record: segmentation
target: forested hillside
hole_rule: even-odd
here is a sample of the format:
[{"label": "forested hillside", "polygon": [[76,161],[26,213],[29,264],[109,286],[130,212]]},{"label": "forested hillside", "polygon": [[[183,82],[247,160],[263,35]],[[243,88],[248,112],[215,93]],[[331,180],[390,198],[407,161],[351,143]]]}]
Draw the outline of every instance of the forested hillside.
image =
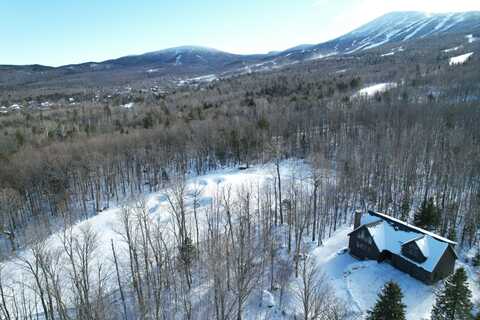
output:
[{"label": "forested hillside", "polygon": [[[1,319],[18,319],[30,314],[43,314],[45,319],[99,319],[140,318],[171,319],[174,314],[181,318],[194,319],[203,312],[205,319],[240,319],[256,293],[255,283],[263,283],[270,291],[284,290],[290,276],[315,277],[305,261],[307,248],[321,245],[339,228],[350,223],[354,208],[377,210],[413,223],[417,210],[432,200],[436,214],[425,227],[458,242],[459,251],[477,245],[480,220],[480,41],[469,41],[463,34],[439,39],[414,40],[400,46],[393,44],[360,53],[295,63],[278,69],[226,77],[213,82],[171,87],[160,93],[149,89],[132,89],[122,95],[112,88],[90,91],[60,94],[49,109],[22,108],[0,114],[0,258],[17,260],[33,283],[22,287],[25,297],[13,296],[0,270]],[[196,205],[196,189],[189,184],[190,178],[228,168],[244,168],[269,163],[268,177],[256,184],[245,178],[245,185],[211,191],[209,203]],[[117,244],[107,243],[108,263],[95,259],[98,234],[88,228],[69,228],[77,222],[98,217],[122,205],[118,211]],[[0,101],[6,105],[54,100],[34,90],[17,94],[3,92]],[[170,214],[157,222],[142,195],[156,192],[164,195],[164,211]],[[325,319],[340,319],[352,316],[333,295],[315,307],[332,310]],[[282,160],[295,159],[306,166],[281,175]],[[285,296],[305,298],[308,282]],[[475,53],[461,63],[450,63],[452,57],[471,52]],[[57,261],[67,261],[65,270],[59,271]],[[62,240],[49,247],[54,233]],[[328,293],[328,288],[315,288],[318,295]],[[58,277],[65,271],[69,277]]]}]

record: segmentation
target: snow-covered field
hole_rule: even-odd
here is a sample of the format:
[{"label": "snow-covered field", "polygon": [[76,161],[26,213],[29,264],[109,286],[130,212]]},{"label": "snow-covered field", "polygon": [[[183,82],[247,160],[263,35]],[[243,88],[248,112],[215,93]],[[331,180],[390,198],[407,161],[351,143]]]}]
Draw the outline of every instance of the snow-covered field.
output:
[{"label": "snow-covered field", "polygon": [[374,96],[375,94],[384,92],[394,88],[397,87],[397,83],[388,82],[386,83],[382,83],[371,85],[360,90],[353,96],[356,97],[367,97]]},{"label": "snow-covered field", "polygon": [[464,54],[450,58],[449,63],[449,65],[453,65],[464,64],[474,53],[475,52],[470,52],[465,54]]}]

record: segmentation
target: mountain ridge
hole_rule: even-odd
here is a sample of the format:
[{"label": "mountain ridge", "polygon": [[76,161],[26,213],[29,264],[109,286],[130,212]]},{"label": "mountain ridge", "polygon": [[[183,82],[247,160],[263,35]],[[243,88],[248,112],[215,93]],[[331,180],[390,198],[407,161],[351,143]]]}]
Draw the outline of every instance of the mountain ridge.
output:
[{"label": "mountain ridge", "polygon": [[[131,54],[101,61],[90,61],[79,63],[74,63],[55,67],[46,65],[37,64],[15,65],[0,65],[12,67],[19,66],[35,66],[53,68],[61,68],[70,66],[78,66],[88,64],[96,64],[107,63],[122,59],[146,56],[153,56],[175,52],[176,54],[180,54],[188,52],[193,52],[225,54],[238,57],[249,57],[253,56],[260,57],[265,57],[298,51],[307,50],[312,48],[319,47],[325,44],[348,38],[368,31],[372,31],[372,26],[375,25],[377,30],[385,26],[386,22],[395,22],[397,19],[397,24],[401,23],[400,18],[404,20],[408,18],[412,19],[416,18],[425,24],[434,23],[435,19],[443,18],[444,19],[458,19],[476,15],[479,20],[475,27],[480,27],[480,11],[451,12],[439,13],[431,13],[419,11],[393,11],[380,16],[369,22],[339,37],[316,44],[302,44],[283,50],[273,50],[267,53],[245,54],[239,54],[200,45],[185,45],[173,47],[137,54]],[[439,31],[447,31],[440,28]],[[411,25],[412,29],[415,26]],[[446,26],[451,28],[451,25]],[[425,36],[425,34],[420,35]]]},{"label": "mountain ridge", "polygon": [[241,72],[253,72],[259,70],[267,70],[273,66],[276,68],[293,63],[324,58],[329,56],[354,54],[395,42],[401,43],[406,41],[453,34],[474,34],[477,39],[480,35],[480,11],[473,11],[431,14],[415,11],[395,11],[383,15],[337,38],[317,44],[303,44],[278,52],[273,51],[265,54],[237,54],[201,46],[182,46],[164,49],[133,55],[124,56],[99,62],[88,62],[55,67],[36,65],[0,65],[0,86],[38,83],[69,77],[79,81],[84,73],[90,79],[100,75],[98,72],[111,72],[110,81],[114,82],[116,76],[121,74],[122,80],[158,77],[178,77]]}]

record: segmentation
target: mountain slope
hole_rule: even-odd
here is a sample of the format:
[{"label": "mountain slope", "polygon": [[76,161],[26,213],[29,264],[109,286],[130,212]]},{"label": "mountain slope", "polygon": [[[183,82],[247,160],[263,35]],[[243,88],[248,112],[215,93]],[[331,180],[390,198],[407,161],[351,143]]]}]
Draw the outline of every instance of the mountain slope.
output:
[{"label": "mountain slope", "polygon": [[272,52],[268,54],[240,55],[203,47],[188,46],[173,48],[137,55],[128,56],[96,63],[92,62],[55,68],[39,66],[0,66],[0,89],[10,90],[21,85],[40,87],[46,86],[57,87],[85,86],[89,85],[98,86],[125,84],[135,81],[141,81],[157,78],[179,79],[210,74],[252,72],[276,68],[301,61],[322,58],[333,55],[353,54],[391,44],[424,39],[442,39],[446,36],[457,35],[464,37],[469,34],[475,35],[472,39],[480,37],[480,12],[451,13],[431,15],[419,12],[393,12],[380,17],[349,33],[327,42],[314,45],[300,45],[281,52]]},{"label": "mountain slope", "polygon": [[441,14],[430,14],[411,11],[413,12],[394,12],[386,14],[345,35],[330,41],[298,50],[288,50],[291,56],[294,51],[296,58],[303,56],[335,54],[351,54],[360,51],[375,48],[386,44],[441,36],[458,33],[465,35],[470,33],[475,34],[480,33],[480,12],[451,13]]},{"label": "mountain slope", "polygon": [[213,70],[220,69],[233,64],[241,64],[256,60],[260,55],[241,55],[233,54],[214,49],[202,47],[190,46],[183,46],[137,55],[125,56],[117,59],[113,59],[98,63],[89,63],[78,65],[71,65],[67,67],[71,70],[84,70],[90,68],[97,70],[125,68],[134,67],[147,69],[176,67],[185,69],[199,67]]}]

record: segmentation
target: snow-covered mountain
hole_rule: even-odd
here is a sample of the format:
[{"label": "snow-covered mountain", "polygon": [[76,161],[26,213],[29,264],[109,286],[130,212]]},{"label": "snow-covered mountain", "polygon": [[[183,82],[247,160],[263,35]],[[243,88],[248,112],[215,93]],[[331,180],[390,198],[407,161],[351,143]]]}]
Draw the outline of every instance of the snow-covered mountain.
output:
[{"label": "snow-covered mountain", "polygon": [[186,46],[173,48],[137,55],[132,55],[100,62],[91,62],[54,68],[39,66],[0,66],[0,85],[21,85],[27,83],[41,83],[48,81],[58,83],[67,83],[63,80],[72,80],[82,83],[95,81],[100,85],[120,80],[124,82],[154,77],[169,77],[184,78],[215,74],[252,72],[272,69],[306,60],[319,59],[334,55],[356,54],[368,50],[395,43],[409,42],[421,39],[438,39],[443,41],[445,36],[457,35],[463,38],[468,35],[471,37],[469,41],[480,37],[480,12],[433,14],[418,12],[393,12],[380,17],[349,33],[327,42],[313,45],[304,44],[279,52],[271,52],[266,54],[246,55],[234,54],[214,49],[195,46]]},{"label": "snow-covered mountain", "polygon": [[255,55],[238,55],[210,48],[195,46],[182,46],[138,55],[122,57],[121,58],[107,61],[104,63],[109,63],[115,66],[136,66],[140,65],[145,66],[159,67],[167,65],[170,66],[210,66],[213,68],[222,68],[229,64],[253,61],[258,57]]},{"label": "snow-covered mountain", "polygon": [[382,46],[390,43],[429,38],[450,34],[476,34],[480,33],[480,12],[449,13],[439,14],[430,14],[422,12],[409,11],[407,12],[393,12],[382,16],[366,24],[355,30],[340,37],[327,42],[307,47],[302,47],[298,49],[294,48],[287,50],[291,57],[294,52],[297,58],[301,56],[306,56],[314,54],[330,55],[335,54],[349,54]]},{"label": "snow-covered mountain", "polygon": [[439,14],[431,14],[420,12],[411,11],[407,12],[393,12],[382,16],[349,33],[327,42],[318,44],[304,44],[279,52],[272,52],[267,54],[249,55],[239,55],[205,47],[191,46],[177,47],[134,56],[129,56],[103,62],[111,67],[148,66],[149,70],[154,70],[172,66],[188,68],[195,67],[208,68],[210,72],[222,69],[252,64],[252,68],[259,63],[286,58],[290,60],[299,60],[320,58],[337,54],[352,54],[360,51],[379,47],[386,44],[439,36],[449,34],[462,33],[463,35],[480,33],[480,12],[451,13]]},{"label": "snow-covered mountain", "polygon": [[422,12],[410,11],[403,12],[394,12],[386,14],[366,24],[355,30],[340,37],[327,42],[311,46],[307,48],[303,47],[298,50],[286,50],[290,52],[295,51],[297,55],[322,54],[348,54],[377,47],[394,42],[400,42],[457,33],[465,35],[471,33],[475,34],[480,32],[480,12],[445,13],[439,14],[430,14]]},{"label": "snow-covered mountain", "polygon": [[83,72],[88,71],[114,70],[135,68],[139,72],[145,72],[153,73],[157,72],[182,73],[190,71],[195,71],[199,72],[206,71],[210,72],[224,69],[234,65],[241,65],[258,60],[263,55],[242,55],[234,54],[210,48],[197,46],[182,46],[136,55],[131,55],[105,61],[98,63],[87,63],[65,66],[71,71],[79,71]]}]

